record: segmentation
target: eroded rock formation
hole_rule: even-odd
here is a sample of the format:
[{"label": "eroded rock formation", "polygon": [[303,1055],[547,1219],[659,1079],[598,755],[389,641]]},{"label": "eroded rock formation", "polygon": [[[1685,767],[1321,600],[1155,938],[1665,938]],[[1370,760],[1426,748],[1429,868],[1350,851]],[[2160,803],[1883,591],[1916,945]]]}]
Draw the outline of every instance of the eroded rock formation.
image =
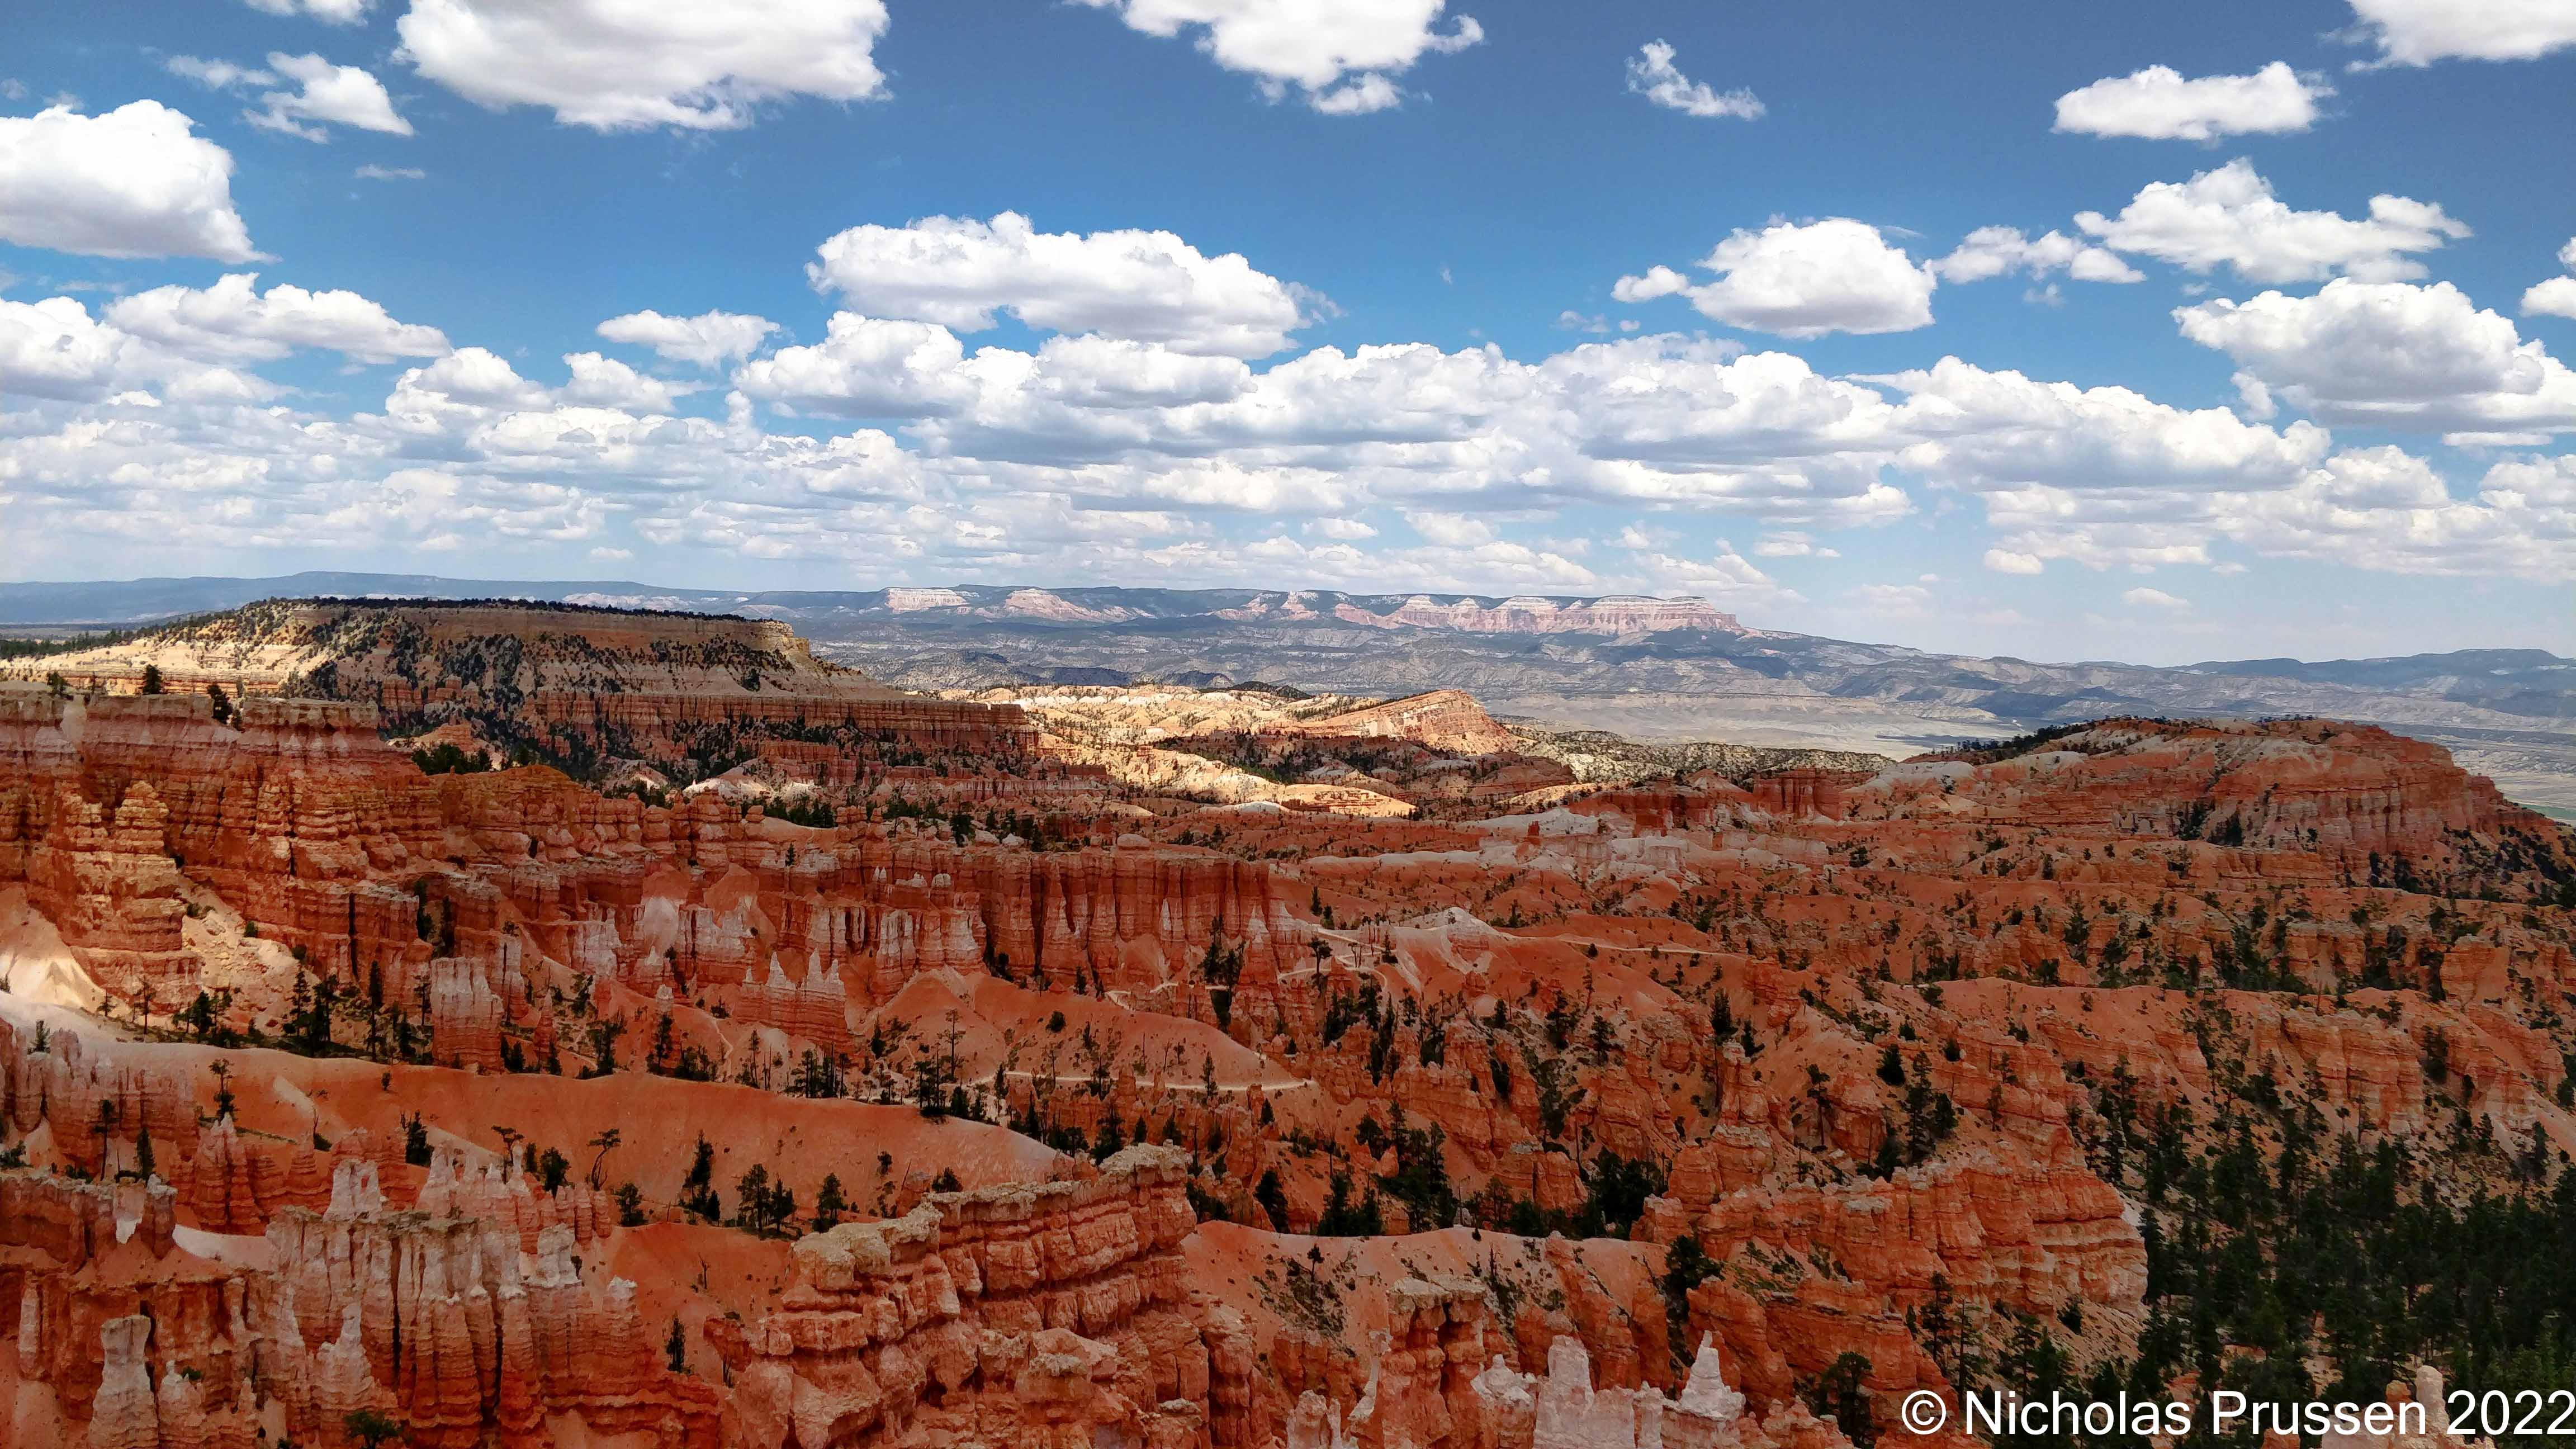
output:
[{"label": "eroded rock formation", "polygon": [[[2088,1371],[2153,1352],[2176,1183],[2325,1154],[2378,1171],[2428,1155],[2478,1191],[2552,1193],[2576,1140],[2563,995],[2576,985],[2576,845],[2426,747],[2362,726],[2119,721],[1877,769],[1764,769],[1724,755],[1651,780],[1531,755],[1464,696],[1229,704],[1176,688],[1034,706],[1049,736],[963,700],[932,711],[820,668],[774,626],[641,615],[329,607],[164,642],[163,677],[248,699],[0,691],[0,900],[49,959],[0,1009],[0,1300],[19,1419],[62,1441],[169,1449],[352,1442],[351,1415],[439,1447],[594,1440],[821,1449],[961,1443],[1171,1449],[1837,1449],[1900,1402],[2060,1350]],[[595,773],[447,767],[506,735]],[[1091,757],[1132,750],[1197,761],[1122,774]]]}]

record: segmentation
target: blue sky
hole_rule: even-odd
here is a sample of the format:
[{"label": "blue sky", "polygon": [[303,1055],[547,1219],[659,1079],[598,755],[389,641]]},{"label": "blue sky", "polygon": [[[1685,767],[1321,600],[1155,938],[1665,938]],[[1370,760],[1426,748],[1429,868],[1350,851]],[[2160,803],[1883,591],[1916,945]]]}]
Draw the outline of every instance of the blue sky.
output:
[{"label": "blue sky", "polygon": [[692,33],[609,21],[605,0],[216,0],[39,8],[12,19],[0,111],[0,578],[344,568],[785,588],[977,581],[1708,595],[1754,624],[1976,652],[2150,660],[2576,643],[2567,579],[2576,575],[2576,299],[2576,0],[2362,0],[2246,7],[1791,7],[1221,0],[934,6],[891,0],[710,0]]}]

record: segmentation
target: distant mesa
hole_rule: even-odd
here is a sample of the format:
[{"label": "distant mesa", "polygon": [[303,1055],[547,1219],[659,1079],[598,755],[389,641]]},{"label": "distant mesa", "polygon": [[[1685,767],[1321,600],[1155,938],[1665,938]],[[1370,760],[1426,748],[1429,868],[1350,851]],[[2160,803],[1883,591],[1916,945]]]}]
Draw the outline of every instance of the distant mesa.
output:
[{"label": "distant mesa", "polygon": [[790,743],[877,742],[1021,750],[1035,738],[1016,708],[938,700],[880,684],[858,670],[821,661],[787,623],[738,616],[516,600],[433,602],[323,598],[263,601],[70,652],[0,662],[0,676],[58,677],[72,690],[138,693],[149,676],[166,690],[191,694],[218,687],[233,698],[282,695],[370,704],[390,734],[461,730],[496,753],[576,766],[614,757],[695,773],[719,757],[749,758]]}]

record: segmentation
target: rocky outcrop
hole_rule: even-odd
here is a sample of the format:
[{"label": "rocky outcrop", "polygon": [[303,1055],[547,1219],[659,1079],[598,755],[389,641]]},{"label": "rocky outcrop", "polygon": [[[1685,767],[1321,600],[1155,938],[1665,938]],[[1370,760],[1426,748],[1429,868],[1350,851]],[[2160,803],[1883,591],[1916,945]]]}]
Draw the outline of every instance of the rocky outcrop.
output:
[{"label": "rocky outcrop", "polygon": [[1187,1297],[1172,1250],[1195,1220],[1184,1195],[1186,1157],[1171,1149],[1138,1147],[1112,1157],[1096,1180],[934,1195],[903,1219],[841,1226],[798,1242],[795,1283],[780,1310],[746,1326],[710,1320],[708,1329],[738,1386],[729,1410],[729,1433],[744,1442],[817,1448],[911,1442],[1088,1442],[1101,1431],[1137,1444],[1197,1443],[1211,1390],[1209,1348],[1185,1312]]},{"label": "rocky outcrop", "polygon": [[1979,764],[1967,787],[1947,775],[1891,780],[1863,813],[1884,811],[1886,801],[1933,788],[1989,801],[2025,822],[2119,832],[2150,830],[2172,836],[2317,856],[2334,864],[2342,878],[2394,885],[2400,869],[2428,878],[2476,863],[2460,849],[2463,838],[2493,844],[2510,835],[2564,870],[2571,862],[2562,832],[2533,813],[2506,803],[2492,783],[2461,770],[2444,750],[2370,726],[2319,720],[2229,723],[2112,719],[2053,737],[2037,750]]},{"label": "rocky outcrop", "polygon": [[774,955],[765,977],[747,973],[735,998],[735,1016],[743,1021],[776,1028],[790,1036],[819,1045],[830,1052],[845,1053],[853,1043],[847,1017],[849,998],[838,968],[826,966],[809,954],[801,977],[791,980]]},{"label": "rocky outcrop", "polygon": [[[291,1208],[271,1220],[267,1236],[276,1273],[252,1280],[252,1313],[279,1346],[278,1369],[264,1377],[262,1389],[289,1404],[292,1419],[328,1443],[349,1408],[383,1406],[417,1444],[468,1446],[496,1430],[511,1440],[530,1436],[545,1413],[576,1413],[601,1434],[668,1424],[681,1442],[714,1444],[714,1396],[704,1386],[669,1374],[634,1313],[632,1284],[587,1285],[573,1267],[574,1232],[562,1223],[541,1229],[534,1253],[524,1255],[517,1232],[485,1218],[359,1210],[355,1194],[330,1218]],[[306,1343],[320,1346],[304,1359],[291,1350]]]},{"label": "rocky outcrop", "polygon": [[782,623],[747,618],[487,602],[444,604],[342,600],[276,600],[103,648],[49,657],[45,666],[80,689],[134,690],[149,664],[174,688],[193,694],[214,683],[236,696],[290,693],[372,704],[399,728],[486,720],[517,732],[676,759],[708,727],[797,735],[822,728],[936,749],[1019,751],[1034,739],[1017,709],[953,703],[907,694],[822,662]]},{"label": "rocky outcrop", "polygon": [[1677,1397],[1649,1388],[1595,1387],[1589,1354],[1580,1339],[1560,1335],[1548,1346],[1545,1375],[1515,1371],[1500,1354],[1469,1379],[1453,1365],[1449,1376],[1464,1378],[1464,1393],[1451,1397],[1417,1381],[1406,1350],[1389,1348],[1361,1399],[1347,1416],[1325,1396],[1309,1391],[1287,1421],[1288,1449],[1395,1449],[1755,1449],[1834,1449],[1849,1443],[1838,1427],[1817,1419],[1795,1402],[1764,1417],[1750,1414],[1745,1397],[1727,1384],[1716,1345],[1704,1341]]},{"label": "rocky outcrop", "polygon": [[69,1030],[36,1030],[0,1020],[0,1117],[22,1134],[47,1126],[54,1151],[65,1164],[92,1174],[138,1167],[146,1136],[159,1165],[183,1164],[197,1150],[198,1122],[191,1086],[174,1068],[150,1064],[148,1054],[124,1045],[96,1048],[84,1034]]},{"label": "rocky outcrop", "polygon": [[2054,1312],[2068,1302],[2133,1303],[2145,1289],[2144,1245],[2117,1193],[2079,1165],[2049,1166],[1987,1158],[1947,1160],[1931,1167],[1901,1170],[1885,1183],[1756,1187],[1726,1195],[1686,1227],[1711,1257],[1724,1260],[1751,1246],[1781,1260],[1828,1261],[1873,1297],[1905,1308],[1931,1300],[1937,1275],[1963,1298],[2005,1304],[2030,1312]]},{"label": "rocky outcrop", "polygon": [[76,796],[63,800],[47,831],[27,852],[25,870],[32,900],[53,920],[69,947],[95,981],[122,999],[153,1003],[162,1013],[176,1010],[197,993],[197,964],[182,942],[182,878],[164,844],[168,810],[150,783],[138,782],[110,807]]},{"label": "rocky outcrop", "polygon": [[1472,696],[1457,690],[1439,690],[1273,727],[1280,733],[1355,739],[1400,739],[1459,754],[1476,755],[1508,750],[1516,743],[1513,734],[1493,719]]},{"label": "rocky outcrop", "polygon": [[429,962],[427,996],[432,1058],[438,1065],[496,1071],[503,1067],[502,1032],[505,1005],[490,984],[488,967],[479,960],[440,957]]}]

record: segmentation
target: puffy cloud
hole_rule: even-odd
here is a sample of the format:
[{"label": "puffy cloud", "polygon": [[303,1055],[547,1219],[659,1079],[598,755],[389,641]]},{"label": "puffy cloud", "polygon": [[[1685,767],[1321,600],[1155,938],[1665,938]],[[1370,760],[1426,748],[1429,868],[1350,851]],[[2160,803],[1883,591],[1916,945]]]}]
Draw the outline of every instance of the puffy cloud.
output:
[{"label": "puffy cloud", "polygon": [[1392,78],[1407,71],[1426,53],[1454,53],[1480,42],[1484,31],[1472,17],[1457,15],[1446,29],[1439,27],[1446,0],[1374,0],[1359,5],[1340,0],[1079,0],[1082,4],[1113,11],[1131,29],[1164,39],[1194,30],[1198,48],[1224,69],[1253,76],[1269,100],[1278,101],[1296,89],[1312,107],[1327,114],[1365,114],[1399,105],[1403,94]]},{"label": "puffy cloud", "polygon": [[228,90],[249,86],[272,85],[279,83],[273,72],[246,67],[224,60],[202,58],[185,54],[177,54],[165,58],[164,67],[172,73],[214,90]]},{"label": "puffy cloud", "polygon": [[30,304],[0,300],[0,393],[63,400],[85,400],[138,391],[185,400],[242,401],[265,397],[270,390],[255,379],[222,366],[206,365],[181,358],[102,319],[94,319],[75,298],[54,297]]},{"label": "puffy cloud", "polygon": [[2536,58],[2576,44],[2576,9],[2561,0],[2350,0],[2362,35],[2378,44],[2381,64],[2420,66],[2445,58],[2515,60]]},{"label": "puffy cloud", "polygon": [[1660,39],[1646,43],[1627,63],[1627,89],[1660,107],[1679,111],[1694,117],[1760,119],[1767,109],[1749,88],[1720,93],[1704,82],[1693,82],[1676,67],[1676,48]]},{"label": "puffy cloud", "polygon": [[1115,508],[1142,502],[1174,505],[1198,513],[1235,513],[1269,515],[1315,514],[1349,509],[1357,505],[1357,491],[1348,478],[1325,470],[1248,464],[1226,459],[1132,465],[1094,464],[1052,475],[1052,480],[1087,508]]},{"label": "puffy cloud", "polygon": [[372,7],[373,0],[244,0],[250,7],[273,15],[290,16],[300,13],[331,24],[347,25],[359,22]]},{"label": "puffy cloud", "polygon": [[1327,91],[1312,94],[1307,98],[1312,108],[1322,114],[1341,116],[1370,114],[1400,106],[1404,97],[1403,90],[1383,74],[1371,73],[1355,77]]},{"label": "puffy cloud", "polygon": [[1960,283],[1979,281],[2016,271],[2040,278],[2061,271],[2081,282],[2136,283],[2145,277],[2112,252],[2053,230],[2033,240],[2016,228],[2001,225],[1982,227],[1970,233],[1952,253],[1925,265],[1945,282]]},{"label": "puffy cloud", "polygon": [[2252,499],[2219,498],[2212,501],[2212,526],[2260,552],[2380,571],[2436,575],[2517,576],[2555,583],[2576,571],[2576,458],[2515,458],[2491,466],[2473,499],[2454,499],[2425,462],[2391,447],[2339,455],[2310,473],[2296,489]]},{"label": "puffy cloud", "polygon": [[1768,535],[1756,545],[1754,552],[1760,557],[1808,557],[1831,559],[1841,557],[1838,550],[1817,544],[1809,534],[1797,531],[1784,531]]},{"label": "puffy cloud", "polygon": [[1883,617],[1918,618],[1929,614],[1933,601],[1931,589],[1918,584],[1873,583],[1860,585],[1850,591],[1855,602],[1863,609]]},{"label": "puffy cloud", "polygon": [[563,357],[572,377],[561,396],[569,403],[653,414],[669,414],[675,405],[675,390],[669,383],[643,375],[626,364],[595,352],[583,352]]},{"label": "puffy cloud", "polygon": [[824,242],[808,274],[816,286],[836,292],[860,312],[974,331],[995,326],[996,314],[1007,310],[1031,327],[1163,343],[1182,351],[1258,358],[1283,349],[1310,307],[1329,306],[1302,289],[1260,272],[1238,253],[1209,257],[1169,231],[1038,233],[1026,217],[1006,212],[988,222],[935,216],[901,228],[869,224],[845,230]]},{"label": "puffy cloud", "polygon": [[803,410],[850,417],[923,417],[954,410],[972,399],[975,384],[963,373],[964,350],[951,331],[934,323],[882,320],[844,312],[834,315],[823,343],[779,349],[772,356],[747,363],[735,374],[735,385],[749,396]]},{"label": "puffy cloud", "polygon": [[1613,296],[1620,301],[1634,304],[1689,292],[1692,284],[1684,274],[1668,266],[1656,263],[1641,275],[1623,276],[1613,285]]},{"label": "puffy cloud", "polygon": [[990,354],[996,385],[1025,387],[1052,402],[1080,409],[1114,410],[1181,407],[1194,404],[1227,402],[1251,388],[1253,376],[1246,364],[1234,358],[1195,355],[1152,344],[1089,335],[1047,339],[1026,371],[1004,372],[1004,364],[1023,355],[998,351]]},{"label": "puffy cloud", "polygon": [[427,77],[490,109],[532,104],[552,109],[559,122],[601,130],[640,129],[725,130],[751,125],[761,104],[801,95],[846,102],[880,96],[885,82],[872,52],[889,25],[884,0],[695,0],[685,5],[632,5],[620,0],[414,0],[396,25],[403,45],[397,55]]},{"label": "puffy cloud", "polygon": [[759,316],[714,310],[688,317],[674,317],[647,310],[611,318],[598,325],[597,332],[603,339],[649,347],[662,358],[711,368],[749,356],[779,325]]},{"label": "puffy cloud", "polygon": [[2395,280],[2424,276],[2425,268],[2406,254],[2439,249],[2448,240],[2471,236],[2470,228],[2445,214],[2439,205],[2383,194],[2371,198],[2369,219],[2355,220],[2330,211],[2296,211],[2281,202],[2248,160],[2241,158],[2182,183],[2153,183],[2142,189],[2115,218],[2089,211],[2077,215],[2078,226],[2114,250],[2151,256],[2202,274],[2227,265],[2251,281],[2277,283],[2320,280],[2339,273],[2369,280]]},{"label": "puffy cloud", "polygon": [[2330,86],[2302,79],[2287,63],[2275,61],[2252,74],[2187,78],[2165,65],[2150,66],[2125,77],[2103,79],[2059,97],[2054,130],[2094,135],[2208,141],[2230,134],[2295,132],[2307,129],[2317,119],[2317,101],[2334,94]]},{"label": "puffy cloud", "polygon": [[2522,310],[2525,315],[2551,315],[2576,319],[2576,277],[2558,277],[2545,280],[2526,290],[2522,303]]},{"label": "puffy cloud", "polygon": [[1541,373],[1562,396],[1568,430],[1588,458],[1646,463],[1678,470],[1833,463],[1839,459],[1883,457],[1911,439],[1899,411],[1872,387],[1819,375],[1798,355],[1774,352],[1744,354],[1716,344],[1677,345],[1670,338],[1580,347],[1545,362]]},{"label": "puffy cloud", "polygon": [[1688,296],[1700,313],[1725,324],[1805,339],[1832,332],[1879,333],[1909,330],[1931,324],[1930,297],[1936,285],[1934,274],[1885,241],[1876,227],[1850,219],[1834,218],[1805,224],[1776,221],[1760,231],[1737,230],[1697,265],[1717,275],[1713,281],[1694,286],[1669,268],[1655,267],[1642,276],[1623,276],[1614,286],[1614,296],[1626,303],[1679,293]]},{"label": "puffy cloud", "polygon": [[2456,499],[2426,461],[2394,446],[2337,453],[2299,471],[2284,485],[2256,489],[2172,489],[2089,495],[2040,486],[1989,496],[1989,522],[2003,533],[1987,564],[2006,572],[2038,572],[2049,559],[2077,562],[2095,569],[2213,563],[2212,542],[2229,542],[2264,556],[2305,559],[2364,570],[2434,575],[2511,576],[2556,583],[2576,569],[2576,458],[2518,458],[2492,466],[2473,499]]},{"label": "puffy cloud", "polygon": [[2558,509],[2563,515],[2576,513],[2576,456],[2562,455],[2554,457],[2537,457],[2504,461],[2492,466],[2483,483],[2480,498],[2494,506]]},{"label": "puffy cloud", "polygon": [[607,499],[575,487],[533,480],[499,479],[472,473],[413,468],[393,472],[366,495],[317,520],[325,533],[362,533],[374,526],[393,524],[418,548],[438,552],[486,546],[497,540],[575,541],[596,536],[612,509]]},{"label": "puffy cloud", "polygon": [[1661,553],[1645,554],[1639,560],[1658,590],[1700,595],[1718,606],[1736,609],[1774,607],[1803,602],[1803,595],[1780,584],[1740,554],[1729,541],[1719,539],[1713,556],[1706,560],[1687,559]]},{"label": "puffy cloud", "polygon": [[1405,520],[1417,533],[1434,544],[1456,547],[1481,544],[1496,538],[1496,531],[1490,523],[1476,516],[1438,511],[1406,511]]},{"label": "puffy cloud", "polygon": [[2367,283],[2338,278],[2312,296],[2296,297],[2269,290],[2243,303],[2219,299],[2175,311],[2183,336],[2229,355],[2271,394],[2325,422],[2472,433],[2576,431],[2576,377],[2536,341],[2523,341],[2511,320],[2475,304],[2452,284]]},{"label": "puffy cloud", "polygon": [[2135,587],[2122,593],[2122,601],[2134,608],[2179,611],[2188,610],[2191,606],[2188,600],[2157,589],[2146,587]]},{"label": "puffy cloud", "polygon": [[435,327],[396,322],[380,304],[348,290],[314,292],[291,285],[273,285],[265,295],[256,292],[256,274],[230,274],[204,290],[169,284],[121,299],[107,308],[106,319],[126,331],[187,355],[227,361],[271,361],[299,348],[335,350],[362,362],[379,363],[402,357],[434,357],[449,351],[448,339]]},{"label": "puffy cloud", "polygon": [[334,124],[376,132],[406,136],[413,134],[412,126],[395,112],[385,87],[374,75],[359,67],[333,64],[317,54],[296,56],[273,52],[268,58],[270,70],[299,85],[298,91],[269,91],[260,97],[264,109],[245,115],[253,125],[320,142],[328,139],[322,125]]},{"label": "puffy cloud", "polygon": [[[2569,275],[2547,279],[2526,290],[2522,300],[2521,309],[2524,315],[2551,315],[2576,319],[2576,275]],[[2558,252],[2558,258],[2572,274],[2576,274],[2576,238],[2572,240]]]},{"label": "puffy cloud", "polygon": [[2392,445],[2348,452],[2331,457],[2302,478],[2300,487],[2312,497],[2346,510],[2424,509],[2444,507],[2451,499],[2442,481],[2427,461]]},{"label": "puffy cloud", "polygon": [[1065,462],[1149,453],[1196,457],[1238,449],[1302,466],[1378,470],[1434,478],[1444,491],[1493,485],[1496,470],[1516,463],[1525,445],[1499,425],[1498,414],[1529,398],[1537,383],[1532,372],[1489,349],[1451,354],[1423,344],[1316,350],[1257,376],[1230,359],[1193,359],[1141,344],[1100,345],[1098,339],[1056,339],[1033,355],[992,347],[977,352],[966,369],[973,405],[918,424],[917,431],[936,450],[954,455]]},{"label": "puffy cloud", "polygon": [[409,369],[398,378],[393,395],[388,400],[388,413],[430,414],[457,407],[478,409],[536,407],[545,403],[544,390],[520,376],[506,360],[484,348],[472,345],[452,352],[425,367]]},{"label": "puffy cloud", "polygon": [[0,239],[21,245],[113,257],[195,256],[236,263],[260,259],[229,193],[233,159],[221,146],[193,135],[191,117],[153,101],[139,100],[93,118],[59,104],[31,117],[0,117]]},{"label": "puffy cloud", "polygon": [[1904,450],[1902,460],[1933,478],[1980,490],[2011,491],[2039,485],[2080,494],[2165,492],[2176,489],[2257,489],[2287,486],[2330,447],[2327,432],[2305,421],[2280,430],[2243,420],[2227,408],[2181,410],[2121,387],[2083,388],[2071,383],[2037,381],[2013,371],[1988,371],[1949,357],[1932,367],[1884,379],[1909,395],[1903,423],[1927,439]]}]

